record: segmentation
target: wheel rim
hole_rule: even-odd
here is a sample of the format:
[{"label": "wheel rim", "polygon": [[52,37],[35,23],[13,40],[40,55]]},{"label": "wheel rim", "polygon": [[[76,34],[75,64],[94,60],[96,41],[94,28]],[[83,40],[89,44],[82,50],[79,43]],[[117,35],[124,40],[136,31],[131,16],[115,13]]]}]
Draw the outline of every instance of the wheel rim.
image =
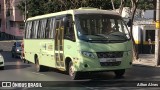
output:
[{"label": "wheel rim", "polygon": [[74,71],[74,67],[72,63],[69,69],[69,72],[70,76],[74,76],[75,72]]}]

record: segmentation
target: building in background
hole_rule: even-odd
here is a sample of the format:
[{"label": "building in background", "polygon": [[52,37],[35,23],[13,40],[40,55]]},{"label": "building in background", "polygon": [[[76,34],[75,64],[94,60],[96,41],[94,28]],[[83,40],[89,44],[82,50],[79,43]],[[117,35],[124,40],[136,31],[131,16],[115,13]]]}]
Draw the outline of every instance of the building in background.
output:
[{"label": "building in background", "polygon": [[24,28],[23,30],[24,26],[24,23],[23,16],[20,12],[20,11],[17,7],[18,4],[20,0],[0,0],[0,38],[1,40],[12,39],[21,39],[23,38]]},{"label": "building in background", "polygon": [[[134,40],[135,40],[136,47],[139,54],[154,54],[155,48],[155,32],[156,26],[155,28],[154,12],[156,10],[146,10],[136,9],[136,10],[133,22],[133,32],[132,30]],[[122,13],[121,17],[122,16],[127,23],[131,17],[131,9],[128,7],[124,7]],[[120,9],[115,10],[118,12],[119,10]]]}]

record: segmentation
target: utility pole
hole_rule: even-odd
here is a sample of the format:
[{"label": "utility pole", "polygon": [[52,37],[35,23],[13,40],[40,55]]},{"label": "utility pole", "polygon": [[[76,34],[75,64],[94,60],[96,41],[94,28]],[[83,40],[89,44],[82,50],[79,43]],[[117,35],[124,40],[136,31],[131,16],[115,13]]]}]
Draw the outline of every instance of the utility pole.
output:
[{"label": "utility pole", "polygon": [[160,0],[157,0],[156,5],[156,24],[155,37],[155,64],[157,67],[160,63],[160,46],[159,48],[160,42],[159,43],[160,37]]}]

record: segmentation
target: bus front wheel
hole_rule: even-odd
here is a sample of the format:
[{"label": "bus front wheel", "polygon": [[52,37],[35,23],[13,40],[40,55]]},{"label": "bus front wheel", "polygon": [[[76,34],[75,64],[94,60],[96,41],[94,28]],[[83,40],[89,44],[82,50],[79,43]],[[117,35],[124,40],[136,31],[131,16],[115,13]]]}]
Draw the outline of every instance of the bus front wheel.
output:
[{"label": "bus front wheel", "polygon": [[76,71],[75,70],[75,69],[72,62],[71,60],[69,63],[69,69],[68,67],[69,71],[68,69],[70,77],[74,80],[78,79],[79,75],[80,74]]},{"label": "bus front wheel", "polygon": [[125,73],[125,69],[120,69],[122,70],[115,70],[114,72],[117,78],[118,77],[122,77]]}]

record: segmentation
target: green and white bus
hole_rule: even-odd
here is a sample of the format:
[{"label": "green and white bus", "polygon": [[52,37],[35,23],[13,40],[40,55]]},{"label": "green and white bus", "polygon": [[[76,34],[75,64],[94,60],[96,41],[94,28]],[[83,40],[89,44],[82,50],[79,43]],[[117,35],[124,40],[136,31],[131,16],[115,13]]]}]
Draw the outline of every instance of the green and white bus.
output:
[{"label": "green and white bus", "polygon": [[37,71],[43,71],[50,67],[65,71],[70,75],[72,79],[77,79],[81,73],[85,72],[100,71],[114,71],[116,76],[122,76],[127,68],[131,68],[132,64],[132,41],[129,32],[125,23],[122,19],[120,15],[115,12],[111,11],[104,10],[98,9],[93,9],[82,8],[70,10],[54,13],[43,15],[32,17],[27,20],[25,28],[25,34],[23,44],[24,42],[24,59],[35,64],[37,67]]}]

